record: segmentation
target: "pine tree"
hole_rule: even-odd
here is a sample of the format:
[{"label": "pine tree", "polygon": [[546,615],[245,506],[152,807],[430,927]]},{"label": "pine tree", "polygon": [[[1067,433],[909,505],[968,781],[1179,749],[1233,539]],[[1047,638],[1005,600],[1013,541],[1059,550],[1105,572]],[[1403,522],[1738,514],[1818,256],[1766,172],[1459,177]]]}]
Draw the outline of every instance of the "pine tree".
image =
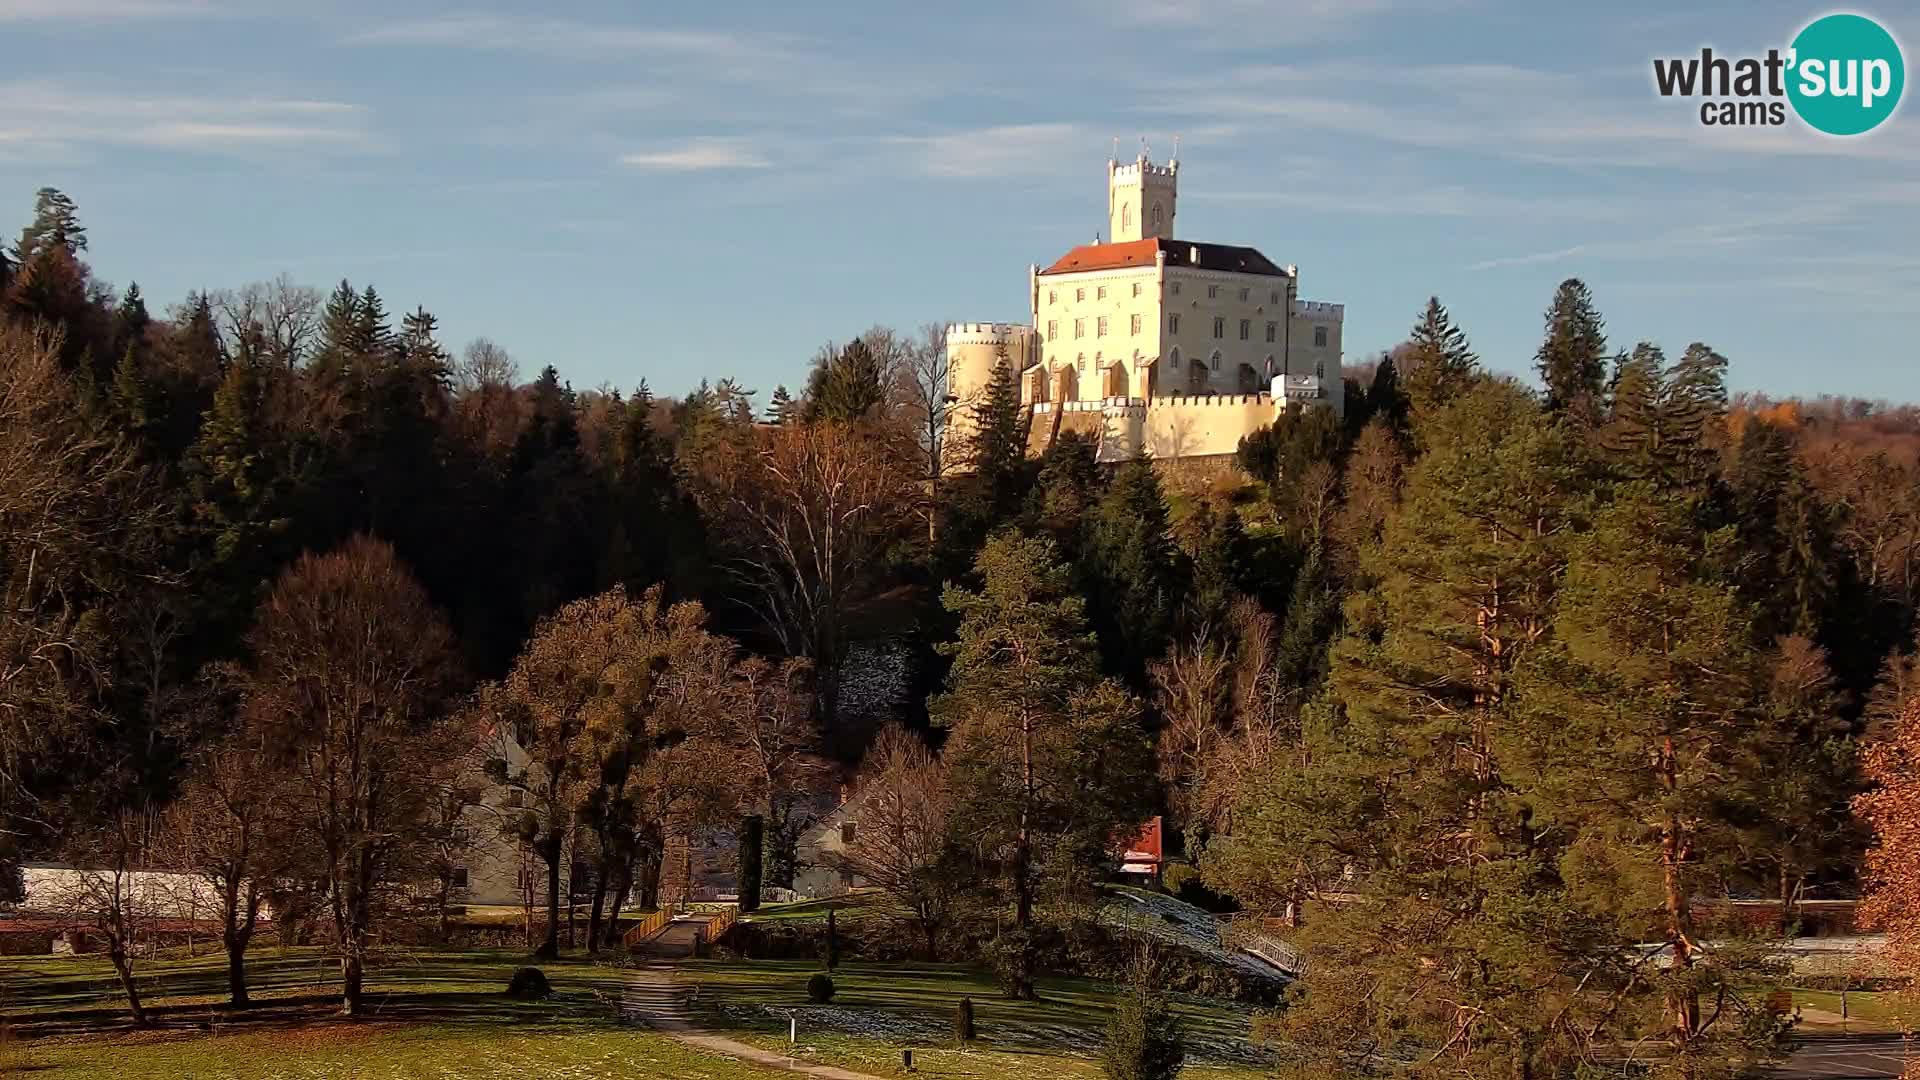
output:
[{"label": "pine tree", "polygon": [[193,530],[199,539],[195,575],[203,584],[195,591],[208,602],[215,625],[230,632],[244,626],[260,590],[277,570],[282,538],[289,528],[285,493],[290,478],[265,413],[265,389],[259,372],[252,365],[234,364],[228,369],[187,461]]},{"label": "pine tree", "polygon": [[1536,355],[1536,368],[1546,388],[1546,405],[1551,411],[1568,413],[1585,424],[1594,421],[1607,376],[1604,322],[1594,306],[1589,288],[1575,277],[1561,283],[1545,315],[1545,337]]},{"label": "pine tree", "polygon": [[1230,506],[1216,508],[1209,502],[1202,502],[1184,524],[1185,542],[1183,546],[1192,569],[1190,585],[1181,601],[1178,621],[1194,633],[1225,628],[1229,611],[1248,577],[1249,550],[1248,539],[1238,513]]},{"label": "pine tree", "polygon": [[88,248],[86,229],[80,224],[76,205],[70,197],[53,187],[43,187],[37,192],[34,219],[23,231],[15,246],[15,257],[23,264],[31,260],[35,254],[49,247],[56,247],[75,257]]},{"label": "pine tree", "polygon": [[150,399],[137,350],[130,343],[115,371],[113,383],[108,395],[108,408],[110,416],[117,427],[135,439],[144,439],[152,422]]},{"label": "pine tree", "polygon": [[1185,560],[1171,540],[1166,502],[1150,459],[1138,455],[1120,467],[1089,531],[1088,547],[1080,564],[1092,602],[1089,613],[1109,671],[1142,686],[1148,662],[1163,654],[1174,631],[1174,621],[1188,576]]},{"label": "pine tree", "polygon": [[768,422],[777,426],[798,419],[800,414],[797,405],[785,386],[781,383],[774,391],[768,408]]},{"label": "pine tree", "polygon": [[1031,530],[1050,536],[1069,563],[1076,562],[1083,545],[1090,517],[1097,507],[1103,490],[1096,443],[1092,437],[1078,432],[1062,432],[1041,456],[1038,463],[1037,478],[1029,497]]},{"label": "pine tree", "polygon": [[806,395],[806,414],[810,421],[847,421],[863,419],[875,413],[885,401],[884,375],[878,357],[865,341],[857,339],[823,360],[811,373]]},{"label": "pine tree", "polygon": [[130,284],[114,315],[113,340],[115,355],[123,355],[130,349],[145,350],[147,331],[152,321],[139,286],[137,282]]},{"label": "pine tree", "polygon": [[344,389],[357,363],[361,320],[359,310],[361,299],[348,280],[343,279],[330,295],[321,314],[318,341],[309,369],[315,379],[324,385]]},{"label": "pine tree", "polygon": [[1442,406],[1462,392],[1479,370],[1478,357],[1471,349],[1465,334],[1455,324],[1437,297],[1433,296],[1410,332],[1409,339],[1399,357],[1407,395],[1414,410],[1428,410]]},{"label": "pine tree", "polygon": [[1696,483],[1713,472],[1714,457],[1708,436],[1724,417],[1727,400],[1725,381],[1726,359],[1704,344],[1691,345],[1681,359],[1669,367],[1659,347],[1643,342],[1617,365],[1609,423],[1599,431],[1600,444],[1632,475],[1682,486]]},{"label": "pine tree", "polygon": [[996,365],[979,400],[970,407],[972,430],[966,453],[973,473],[973,486],[980,514],[990,526],[1008,520],[1019,508],[1029,476],[1024,416],[1012,363],[1003,357]]},{"label": "pine tree", "polygon": [[933,719],[951,732],[945,752],[957,805],[953,820],[967,822],[970,849],[1007,853],[1001,864],[1014,905],[1014,925],[995,945],[1002,977],[1011,996],[1032,998],[1036,908],[1043,891],[1070,896],[1091,880],[1091,871],[1106,862],[1111,833],[1142,821],[1157,799],[1152,752],[1138,700],[1098,673],[1097,652],[1079,599],[1051,541],[1004,533],[988,540],[976,564],[979,592],[949,585],[944,604],[960,622],[958,639],[940,649],[953,659],[946,692],[929,703]]}]

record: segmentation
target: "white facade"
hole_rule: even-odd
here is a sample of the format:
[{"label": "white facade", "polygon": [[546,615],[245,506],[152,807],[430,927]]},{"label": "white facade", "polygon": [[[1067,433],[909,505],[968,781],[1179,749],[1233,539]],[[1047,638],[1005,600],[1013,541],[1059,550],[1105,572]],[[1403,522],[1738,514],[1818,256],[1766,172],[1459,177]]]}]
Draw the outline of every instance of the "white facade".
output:
[{"label": "white facade", "polygon": [[1078,247],[1048,267],[1030,269],[1030,325],[969,323],[949,326],[948,347],[959,409],[955,423],[965,425],[965,408],[1003,358],[1019,370],[1022,401],[1032,409],[1036,427],[1029,448],[1042,451],[1061,430],[1099,430],[1103,460],[1115,460],[1143,447],[1156,458],[1232,455],[1240,438],[1270,422],[1285,405],[1299,403],[1343,410],[1342,351],[1343,305],[1299,298],[1297,267],[1276,265],[1254,248],[1177,240],[1173,232],[1179,165],[1157,166],[1143,157],[1132,163],[1108,162],[1109,243]]}]

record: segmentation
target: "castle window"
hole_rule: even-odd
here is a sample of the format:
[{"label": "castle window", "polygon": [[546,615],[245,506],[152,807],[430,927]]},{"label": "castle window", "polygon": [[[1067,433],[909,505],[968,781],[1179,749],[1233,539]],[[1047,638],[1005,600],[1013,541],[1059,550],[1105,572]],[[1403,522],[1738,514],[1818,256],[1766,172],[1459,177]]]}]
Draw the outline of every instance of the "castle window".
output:
[{"label": "castle window", "polygon": [[1274,304],[1278,304],[1280,299],[1280,292],[1276,290],[1270,293],[1270,302]]},{"label": "castle window", "polygon": [[1084,325],[1085,321],[1083,317],[1074,320],[1074,337],[1076,340],[1084,337],[1085,326]]},{"label": "castle window", "polygon": [[468,888],[468,869],[464,867],[455,867],[450,871],[449,883],[451,888],[461,890]]},{"label": "castle window", "polygon": [[1222,355],[1216,350],[1210,358],[1210,365],[1213,370],[1220,370],[1222,361]]},{"label": "castle window", "polygon": [[1317,378],[1324,378],[1324,361],[1316,361],[1315,366],[1315,374]]},{"label": "castle window", "polygon": [[1107,334],[1108,326],[1108,316],[1099,316],[1096,321],[1096,337],[1104,338]]},{"label": "castle window", "polygon": [[1123,228],[1130,228],[1132,224],[1131,219],[1131,212],[1129,204],[1123,203],[1121,209],[1121,224]]},{"label": "castle window", "polygon": [[842,822],[840,831],[842,844],[851,844],[855,842],[857,831],[857,823],[849,820]]},{"label": "castle window", "polygon": [[1181,357],[1179,349],[1176,347],[1171,352],[1169,356],[1170,367],[1176,370],[1180,367]]},{"label": "castle window", "polygon": [[1323,348],[1328,346],[1328,331],[1326,326],[1323,325],[1315,327],[1314,338],[1314,343],[1315,347]]},{"label": "castle window", "polygon": [[1080,301],[1083,302],[1085,298],[1085,292],[1084,288],[1077,288],[1075,297],[1076,301]]},{"label": "castle window", "polygon": [[1243,341],[1248,340],[1250,336],[1251,320],[1245,319],[1239,320],[1239,339]]},{"label": "castle window", "polygon": [[1218,285],[1208,285],[1208,295],[1209,299],[1215,299],[1218,295]]},{"label": "castle window", "polygon": [[1141,332],[1142,322],[1142,315],[1137,313],[1130,316],[1131,321],[1130,330],[1132,334],[1137,335]]},{"label": "castle window", "polygon": [[1100,300],[1106,299],[1107,295],[1107,287],[1101,286],[1096,288],[1096,298]]},{"label": "castle window", "polygon": [[1132,296],[1136,298],[1142,295],[1142,285],[1139,281],[1132,284]]},{"label": "castle window", "polygon": [[1239,291],[1239,299],[1242,303],[1249,301],[1250,292],[1249,288],[1241,288]]},{"label": "castle window", "polygon": [[1050,289],[1048,293],[1048,303],[1051,305],[1057,303],[1057,290]]},{"label": "castle window", "polygon": [[1178,334],[1180,327],[1180,316],[1176,313],[1171,313],[1168,317],[1168,332],[1171,334]]},{"label": "castle window", "polygon": [[1047,340],[1051,341],[1056,339],[1057,335],[1057,320],[1049,320],[1047,323]]},{"label": "castle window", "polygon": [[1081,372],[1086,371],[1086,358],[1083,352],[1076,357],[1076,369]]},{"label": "castle window", "polygon": [[1151,226],[1153,231],[1157,233],[1160,229],[1162,220],[1162,209],[1159,203],[1154,203],[1151,209]]},{"label": "castle window", "polygon": [[1172,295],[1180,295],[1181,291],[1181,283],[1177,281],[1171,283],[1171,291]]},{"label": "castle window", "polygon": [[1222,317],[1216,316],[1213,321],[1213,338],[1220,339],[1224,338],[1226,320]]},{"label": "castle window", "polygon": [[1272,343],[1276,341],[1277,327],[1277,322],[1273,321],[1267,321],[1265,328],[1265,342]]}]

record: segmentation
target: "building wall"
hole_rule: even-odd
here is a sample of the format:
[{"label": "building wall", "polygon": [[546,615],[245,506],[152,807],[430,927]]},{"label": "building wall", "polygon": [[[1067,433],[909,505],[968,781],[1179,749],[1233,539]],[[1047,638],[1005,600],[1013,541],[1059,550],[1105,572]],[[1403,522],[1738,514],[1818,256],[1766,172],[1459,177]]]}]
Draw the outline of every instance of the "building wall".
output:
[{"label": "building wall", "polygon": [[[1153,387],[1142,383],[1151,367],[1146,361],[1161,356],[1159,311],[1162,267],[1150,266],[1041,276],[1036,280],[1036,327],[1041,339],[1041,357],[1048,374],[1047,400],[1095,401],[1113,397],[1146,397]],[[1121,364],[1117,395],[1109,370],[1114,363]],[[1138,332],[1134,328],[1134,315],[1140,315]],[[1101,320],[1106,319],[1106,332],[1101,334]]]},{"label": "building wall", "polygon": [[1107,236],[1113,242],[1135,241],[1149,237],[1171,238],[1174,234],[1174,219],[1177,212],[1177,162],[1171,162],[1166,166],[1153,165],[1143,153],[1135,161],[1124,163],[1109,160],[1109,225]]}]

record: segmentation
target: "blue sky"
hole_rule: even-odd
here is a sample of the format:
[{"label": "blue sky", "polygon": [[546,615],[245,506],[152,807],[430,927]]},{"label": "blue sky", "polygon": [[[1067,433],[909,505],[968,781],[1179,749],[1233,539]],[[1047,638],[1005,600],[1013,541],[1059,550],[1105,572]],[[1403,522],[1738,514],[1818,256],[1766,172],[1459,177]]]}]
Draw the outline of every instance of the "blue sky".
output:
[{"label": "blue sky", "polygon": [[[1873,135],[1836,141],[1800,128],[1703,129],[1694,106],[1653,94],[1651,57],[1765,52],[1827,8],[1763,2],[1551,4],[1423,0],[1063,0],[1055,3],[597,4],[503,7],[219,0],[0,0],[0,227],[11,233],[46,183],[74,196],[91,231],[96,274],[171,305],[191,289],[235,286],[283,273],[324,288],[343,277],[377,286],[393,311],[421,304],[438,314],[451,345],[486,335],[510,349],[527,375],[552,362],[577,386],[650,384],[667,393],[730,374],[767,396],[776,383],[798,384],[816,346],[878,324],[1026,318],[1026,271],[1104,228],[1104,162],[1116,136],[1126,157],[1146,135],[1158,157],[1182,134],[1181,236],[1250,245],[1301,268],[1303,297],[1346,303],[1349,361],[1396,343],[1429,293],[1442,296],[1492,367],[1529,370],[1544,306],[1558,280],[1577,274],[1591,284],[1615,344],[1710,342],[1730,357],[1736,389],[1920,399],[1920,116],[1911,100]],[[1888,25],[1915,63],[1920,16],[1906,3],[1856,9]]]}]

